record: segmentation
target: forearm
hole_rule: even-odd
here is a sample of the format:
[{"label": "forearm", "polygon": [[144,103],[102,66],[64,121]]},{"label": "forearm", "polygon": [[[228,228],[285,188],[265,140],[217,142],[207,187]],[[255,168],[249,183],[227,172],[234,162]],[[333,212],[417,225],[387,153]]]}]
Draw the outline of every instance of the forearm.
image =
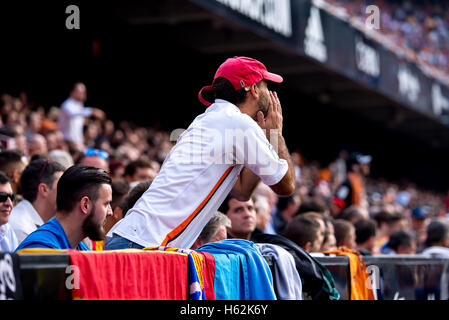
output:
[{"label": "forearm", "polygon": [[254,190],[260,181],[260,178],[249,169],[247,168],[243,168],[236,183],[231,192],[232,195],[241,201],[248,201],[252,194]]},{"label": "forearm", "polygon": [[275,141],[272,139],[269,140],[275,150],[277,151],[279,158],[286,160],[288,165],[288,169],[286,173],[280,182],[282,186],[272,187],[274,191],[280,187],[282,189],[286,186],[291,186],[294,190],[295,186],[295,177],[294,166],[284,138],[280,132],[277,133]]},{"label": "forearm", "polygon": [[291,181],[295,181],[295,177],[294,166],[284,138],[281,134],[278,134],[279,143],[278,144],[278,155],[281,159],[285,159],[287,161],[288,165],[288,169],[287,173]]}]

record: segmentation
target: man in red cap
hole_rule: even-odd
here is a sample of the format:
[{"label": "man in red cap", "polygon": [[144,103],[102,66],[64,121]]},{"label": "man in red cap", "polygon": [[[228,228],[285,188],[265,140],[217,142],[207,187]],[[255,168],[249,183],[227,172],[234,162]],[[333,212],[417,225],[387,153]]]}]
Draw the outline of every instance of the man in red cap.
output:
[{"label": "man in red cap", "polygon": [[150,246],[168,246],[182,248],[190,248],[204,227],[230,192],[239,201],[248,201],[260,180],[271,187],[273,191],[280,195],[286,196],[293,193],[295,186],[294,168],[282,134],[282,111],[280,102],[276,93],[269,91],[267,86],[270,81],[279,83],[283,81],[281,76],[268,72],[265,66],[257,60],[244,57],[235,57],[227,60],[217,70],[212,85],[203,88],[199,94],[199,100],[208,107],[205,112],[197,117],[185,132],[181,134],[176,144],[164,161],[160,171],[149,188],[129,211],[125,217],[111,229],[107,237],[113,237],[106,243],[106,249],[139,248]]}]

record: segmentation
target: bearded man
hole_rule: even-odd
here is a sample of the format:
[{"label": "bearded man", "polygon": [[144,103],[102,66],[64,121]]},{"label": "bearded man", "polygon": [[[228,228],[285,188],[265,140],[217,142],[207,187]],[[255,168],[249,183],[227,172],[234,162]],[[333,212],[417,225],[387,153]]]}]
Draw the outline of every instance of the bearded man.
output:
[{"label": "bearded man", "polygon": [[64,172],[59,181],[57,187],[57,212],[54,218],[50,220],[28,236],[19,246],[16,251],[27,248],[71,249],[75,248],[79,250],[90,250],[88,246],[82,240],[86,238],[96,241],[105,240],[105,231],[104,227],[108,216],[112,216],[112,211],[111,207],[112,195],[111,179],[107,173],[102,169],[88,166],[82,166],[76,165],[71,167]]}]

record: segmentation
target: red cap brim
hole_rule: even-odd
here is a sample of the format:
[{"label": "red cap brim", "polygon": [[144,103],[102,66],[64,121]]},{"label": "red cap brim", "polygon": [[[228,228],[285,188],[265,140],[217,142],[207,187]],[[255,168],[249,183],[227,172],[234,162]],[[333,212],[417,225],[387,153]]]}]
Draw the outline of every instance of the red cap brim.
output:
[{"label": "red cap brim", "polygon": [[209,106],[213,103],[213,86],[211,85],[207,86],[206,86],[201,89],[198,95],[199,101],[203,104],[208,107]]},{"label": "red cap brim", "polygon": [[283,78],[279,75],[266,71],[264,73],[264,79],[267,80],[274,82],[279,83],[283,82]]}]

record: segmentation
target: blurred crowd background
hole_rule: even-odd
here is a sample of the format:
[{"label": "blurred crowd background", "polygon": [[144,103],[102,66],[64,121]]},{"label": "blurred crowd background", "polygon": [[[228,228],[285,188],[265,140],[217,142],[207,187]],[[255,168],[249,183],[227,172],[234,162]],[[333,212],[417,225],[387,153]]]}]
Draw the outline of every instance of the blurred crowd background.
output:
[{"label": "blurred crowd background", "polygon": [[449,69],[449,19],[448,2],[439,0],[416,1],[402,0],[325,0],[331,12],[363,28],[368,15],[373,12],[366,8],[374,5],[379,8],[380,18],[380,29],[372,29],[372,36],[382,43],[391,50],[406,57],[424,67],[436,77],[447,80]]}]

